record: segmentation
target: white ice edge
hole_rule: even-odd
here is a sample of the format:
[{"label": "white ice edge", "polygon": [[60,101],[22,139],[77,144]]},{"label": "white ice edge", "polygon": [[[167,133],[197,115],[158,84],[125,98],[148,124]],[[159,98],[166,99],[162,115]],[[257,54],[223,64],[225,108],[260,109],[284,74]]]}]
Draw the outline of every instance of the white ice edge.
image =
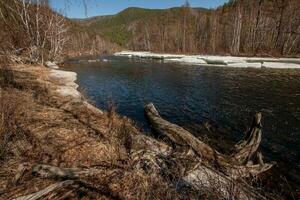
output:
[{"label": "white ice edge", "polygon": [[246,57],[224,56],[202,55],[187,55],[167,54],[163,54],[148,52],[126,51],[121,51],[123,52],[118,52],[114,54],[115,56],[132,57],[144,58],[153,59],[160,59],[166,62],[174,62],[184,64],[197,65],[214,66],[218,66],[238,68],[260,68],[265,67],[263,68],[286,69],[300,69],[300,58],[278,58],[256,57]]},{"label": "white ice edge", "polygon": [[59,67],[55,62],[47,61],[46,63],[45,61],[45,66],[51,69],[58,69]]},{"label": "white ice edge", "polygon": [[58,82],[59,84],[58,88],[56,89],[56,93],[61,96],[64,97],[69,97],[73,98],[73,101],[83,102],[83,103],[88,109],[97,114],[103,114],[103,112],[85,100],[84,99],[82,94],[77,90],[79,86],[75,82],[77,79],[77,73],[75,72],[66,71],[54,69],[50,70],[49,78]]},{"label": "white ice edge", "polygon": [[79,100],[81,99],[81,95],[79,91],[77,90],[78,86],[75,82],[77,79],[77,73],[73,72],[51,69],[49,75],[50,79],[57,81],[60,85],[56,90],[56,91],[60,96],[65,97],[71,97],[75,99],[75,100]]}]

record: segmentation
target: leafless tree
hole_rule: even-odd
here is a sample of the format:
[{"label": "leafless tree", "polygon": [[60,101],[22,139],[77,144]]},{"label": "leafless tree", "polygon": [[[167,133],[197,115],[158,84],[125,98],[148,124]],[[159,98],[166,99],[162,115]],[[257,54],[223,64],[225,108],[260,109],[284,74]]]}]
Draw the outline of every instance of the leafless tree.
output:
[{"label": "leafless tree", "polygon": [[[16,40],[11,40],[9,45],[12,52],[21,48],[25,52],[27,53],[31,61],[43,63],[45,59],[57,59],[62,52],[67,40],[67,31],[68,29],[66,21],[64,17],[57,13],[52,11],[49,7],[49,1],[41,0],[12,0],[8,3],[1,2],[0,11],[0,19],[6,22],[5,27],[6,31],[11,31],[13,26],[15,32],[20,33],[21,38],[18,40],[24,40],[23,44],[17,43]],[[12,34],[9,35],[13,38]]]},{"label": "leafless tree", "polygon": [[242,11],[241,7],[237,2],[236,8],[236,12],[234,25],[233,29],[234,29],[233,33],[233,37],[231,47],[231,54],[236,55],[238,55],[240,50],[241,35],[242,27]]}]

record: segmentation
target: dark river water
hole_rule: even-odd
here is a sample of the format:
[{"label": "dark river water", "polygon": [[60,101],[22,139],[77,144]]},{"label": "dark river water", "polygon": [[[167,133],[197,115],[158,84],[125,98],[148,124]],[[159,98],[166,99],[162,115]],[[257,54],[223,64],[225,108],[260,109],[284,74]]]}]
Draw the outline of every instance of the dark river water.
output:
[{"label": "dark river water", "polygon": [[[163,117],[171,122],[176,123],[190,130],[197,136],[203,136],[197,130],[199,125],[207,121],[211,121],[229,130],[230,134],[224,136],[223,140],[236,141],[242,138],[242,133],[250,123],[252,115],[256,112],[263,112],[263,137],[262,150],[267,160],[276,161],[283,169],[286,176],[293,182],[300,186],[300,84],[300,70],[243,69],[239,68],[210,67],[200,66],[190,66],[166,63],[156,61],[136,60],[112,56],[107,58],[109,62],[96,63],[80,62],[73,58],[63,69],[78,73],[78,83],[88,97],[101,109],[107,109],[109,102],[113,102],[119,113],[135,120],[140,127],[149,132],[149,125],[144,115],[143,107],[146,102],[153,102]],[[205,135],[209,138],[214,136]]]}]

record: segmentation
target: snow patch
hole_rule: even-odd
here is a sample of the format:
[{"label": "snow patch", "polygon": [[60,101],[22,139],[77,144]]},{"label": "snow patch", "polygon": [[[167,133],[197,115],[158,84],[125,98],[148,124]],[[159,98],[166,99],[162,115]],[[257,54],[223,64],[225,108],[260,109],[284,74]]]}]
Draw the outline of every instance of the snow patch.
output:
[{"label": "snow patch", "polygon": [[71,97],[76,100],[80,100],[81,99],[81,95],[80,92],[77,91],[78,86],[75,82],[77,78],[77,74],[74,72],[72,72],[57,70],[52,69],[50,72],[49,77],[53,80],[57,81],[60,85],[56,91],[60,96],[65,97]]},{"label": "snow patch", "polygon": [[144,51],[145,52],[123,51],[113,54],[116,56],[135,57],[140,58],[155,59],[159,59],[163,60],[167,62],[177,62],[183,64],[190,64],[210,66],[217,66],[247,68],[259,68],[264,67],[269,68],[286,69],[290,68],[299,69],[300,67],[300,58],[275,58],[253,57],[246,57],[224,56],[197,55],[192,56],[188,55],[164,54],[153,53]]},{"label": "snow patch", "polygon": [[181,58],[166,58],[165,61],[172,62],[186,63],[189,64],[206,64],[206,62],[202,59],[195,56],[185,56]]},{"label": "snow patch", "polygon": [[204,60],[209,64],[228,65],[226,64],[235,63],[244,63],[246,62],[244,58],[242,57],[223,56],[198,56],[198,57],[203,59]]},{"label": "snow patch", "polygon": [[275,62],[263,62],[262,67],[268,68],[281,69],[300,69],[300,64],[289,63]]},{"label": "snow patch", "polygon": [[66,71],[56,70],[52,69],[50,72],[50,78],[57,81],[61,84],[69,86],[73,86],[76,90],[78,86],[75,82],[77,79],[77,74],[74,72],[70,72]]},{"label": "snow patch", "polygon": [[71,97],[76,100],[80,100],[81,99],[81,95],[74,87],[66,86],[60,86],[56,91],[60,96],[65,97]]},{"label": "snow patch", "polygon": [[52,69],[58,69],[59,67],[55,62],[47,61],[46,63],[45,61],[45,66]]},{"label": "snow patch", "polygon": [[231,63],[227,64],[228,67],[243,68],[261,68],[262,66],[262,64],[260,63],[249,63],[243,62],[245,63]]}]

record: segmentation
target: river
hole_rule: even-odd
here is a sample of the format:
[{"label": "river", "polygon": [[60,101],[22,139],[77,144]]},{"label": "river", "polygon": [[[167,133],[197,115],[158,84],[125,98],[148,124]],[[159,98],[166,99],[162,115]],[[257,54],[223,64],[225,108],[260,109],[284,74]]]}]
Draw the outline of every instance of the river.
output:
[{"label": "river", "polygon": [[[184,127],[197,136],[217,141],[213,144],[217,145],[222,142],[234,143],[242,138],[243,133],[250,124],[251,118],[255,112],[263,112],[263,132],[262,151],[267,160],[276,161],[283,170],[285,175],[293,182],[300,186],[300,70],[287,70],[236,68],[196,66],[167,63],[156,61],[107,56],[108,57],[99,57],[107,62],[89,63],[78,58],[70,59],[63,69],[76,72],[78,76],[77,82],[86,95],[101,109],[107,109],[111,101],[117,108],[117,112],[135,120],[138,126],[150,133],[149,125],[144,115],[143,107],[146,102],[153,102],[163,117],[168,120]],[[226,134],[220,136],[199,133],[199,125],[208,121],[228,130]]]}]

